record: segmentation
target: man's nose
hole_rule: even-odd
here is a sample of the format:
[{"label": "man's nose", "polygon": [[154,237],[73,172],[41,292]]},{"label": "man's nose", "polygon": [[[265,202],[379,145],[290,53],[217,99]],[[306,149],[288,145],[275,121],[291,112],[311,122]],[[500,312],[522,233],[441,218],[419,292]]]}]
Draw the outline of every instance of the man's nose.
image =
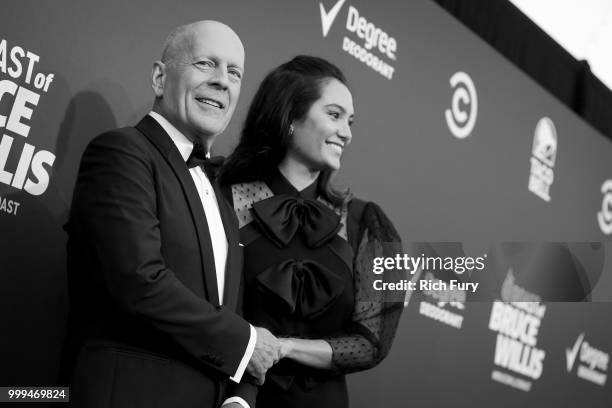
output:
[{"label": "man's nose", "polygon": [[210,84],[218,87],[219,88],[224,90],[228,88],[229,84],[229,79],[226,67],[219,65],[214,71],[212,76],[210,77],[209,82]]}]

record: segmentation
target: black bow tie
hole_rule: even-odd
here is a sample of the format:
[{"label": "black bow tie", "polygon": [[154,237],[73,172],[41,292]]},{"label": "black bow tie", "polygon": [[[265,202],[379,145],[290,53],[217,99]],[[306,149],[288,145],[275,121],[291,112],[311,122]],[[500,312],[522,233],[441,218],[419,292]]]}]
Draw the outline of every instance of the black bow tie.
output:
[{"label": "black bow tie", "polygon": [[215,179],[217,175],[219,169],[223,163],[224,159],[222,156],[218,156],[207,158],[207,153],[202,144],[198,143],[194,143],[194,148],[186,163],[189,168],[191,168],[199,166],[203,166],[204,171],[207,176],[211,181]]}]

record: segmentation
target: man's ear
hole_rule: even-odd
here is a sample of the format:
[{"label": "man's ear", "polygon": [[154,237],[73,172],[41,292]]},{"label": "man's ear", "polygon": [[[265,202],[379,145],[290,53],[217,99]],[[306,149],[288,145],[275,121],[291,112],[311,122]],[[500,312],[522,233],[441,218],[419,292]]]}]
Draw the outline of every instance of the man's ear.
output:
[{"label": "man's ear", "polygon": [[162,97],[164,92],[164,87],[166,75],[166,66],[163,62],[159,61],[154,61],[151,76],[151,85],[156,97]]}]

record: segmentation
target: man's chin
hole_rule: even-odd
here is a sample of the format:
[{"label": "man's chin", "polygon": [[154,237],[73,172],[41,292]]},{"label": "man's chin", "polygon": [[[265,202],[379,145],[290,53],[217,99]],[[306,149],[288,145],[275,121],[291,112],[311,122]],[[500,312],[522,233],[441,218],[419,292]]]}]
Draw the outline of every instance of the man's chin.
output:
[{"label": "man's chin", "polygon": [[200,125],[195,128],[195,131],[199,138],[203,140],[209,140],[214,141],[215,138],[225,130],[227,124],[219,125],[221,124],[207,124],[204,126]]}]

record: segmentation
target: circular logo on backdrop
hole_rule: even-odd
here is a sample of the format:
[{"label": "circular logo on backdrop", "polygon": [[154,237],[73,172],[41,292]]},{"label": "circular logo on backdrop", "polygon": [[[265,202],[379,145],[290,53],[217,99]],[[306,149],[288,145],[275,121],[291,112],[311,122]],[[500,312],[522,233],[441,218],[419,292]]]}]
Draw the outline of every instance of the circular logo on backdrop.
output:
[{"label": "circular logo on backdrop", "polygon": [[477,117],[477,111],[478,107],[476,90],[473,82],[469,75],[464,72],[458,71],[450,79],[450,84],[454,91],[452,96],[451,107],[445,111],[445,118],[450,131],[456,137],[460,139],[468,137],[474,129]]},{"label": "circular logo on backdrop", "polygon": [[602,184],[601,191],[603,195],[602,207],[601,211],[598,212],[597,217],[599,226],[602,232],[607,235],[612,234],[612,180],[608,179]]}]

